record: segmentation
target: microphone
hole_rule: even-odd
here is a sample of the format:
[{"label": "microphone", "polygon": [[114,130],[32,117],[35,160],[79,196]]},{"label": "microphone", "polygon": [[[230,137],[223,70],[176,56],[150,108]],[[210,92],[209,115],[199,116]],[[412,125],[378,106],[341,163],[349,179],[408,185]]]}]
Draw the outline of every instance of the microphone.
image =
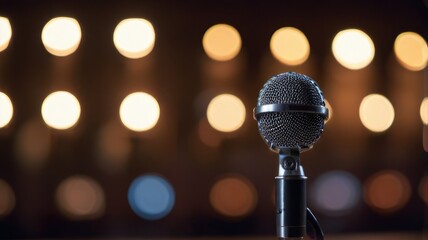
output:
[{"label": "microphone", "polygon": [[276,201],[277,235],[280,239],[291,238],[301,239],[305,236],[307,223],[311,224],[315,229],[318,238],[323,240],[323,233],[315,217],[307,207],[306,196],[306,177],[300,162],[300,153],[311,148],[320,137],[324,128],[324,123],[328,118],[328,110],[325,106],[323,94],[317,83],[308,76],[293,72],[286,72],[271,77],[264,85],[258,95],[257,105],[254,109],[254,118],[257,122],[260,134],[271,150],[279,154],[279,168],[278,175],[275,179],[276,183]]}]

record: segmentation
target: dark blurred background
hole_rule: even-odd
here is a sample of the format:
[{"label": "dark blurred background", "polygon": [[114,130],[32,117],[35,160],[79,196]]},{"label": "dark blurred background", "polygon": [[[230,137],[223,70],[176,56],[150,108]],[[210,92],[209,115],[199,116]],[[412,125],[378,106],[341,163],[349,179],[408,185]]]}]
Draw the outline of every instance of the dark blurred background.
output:
[{"label": "dark blurred background", "polygon": [[[0,91],[8,95],[13,105],[13,118],[0,132],[0,238],[133,237],[249,236],[275,235],[274,178],[277,173],[277,155],[270,151],[259,135],[252,113],[260,89],[269,77],[281,72],[294,71],[309,75],[319,83],[330,106],[332,117],[326,124],[323,135],[312,150],[301,154],[301,158],[308,180],[308,203],[316,215],[327,235],[381,232],[413,232],[422,237],[427,224],[428,184],[427,172],[428,148],[428,127],[421,119],[428,111],[420,104],[428,94],[426,59],[422,69],[414,70],[405,67],[394,54],[394,43],[398,35],[404,32],[414,32],[426,40],[420,51],[425,53],[428,33],[428,3],[421,0],[355,1],[119,1],[1,1],[0,16],[8,18],[12,28],[12,36],[9,46],[0,53]],[[130,59],[120,54],[113,43],[113,33],[117,24],[125,18],[144,18],[152,23],[156,35],[154,48],[146,57]],[[340,30],[356,28],[365,32],[374,43],[375,55],[369,66],[356,70],[345,68],[334,57],[331,48],[333,39]],[[155,126],[147,131],[135,132],[124,126],[119,116],[120,103],[128,94],[138,91],[146,92],[156,98],[160,108],[160,117]],[[63,58],[47,52],[41,40],[42,29],[49,20],[61,16],[73,17],[80,23],[82,38],[77,51]],[[41,105],[48,94],[61,90],[71,92],[80,102],[81,114],[77,123],[71,129],[59,130],[46,125],[41,114]],[[273,33],[283,27],[295,27],[305,34],[310,46],[310,56],[304,63],[297,65],[283,64],[272,55],[269,45]],[[233,94],[241,100],[246,109],[243,125],[233,132],[222,132],[212,128],[205,113],[212,98],[223,93]],[[235,58],[225,61],[217,61],[207,56],[202,45],[203,36],[210,27],[223,22],[234,27],[241,37],[242,47]],[[394,119],[391,126],[380,132],[372,132],[361,123],[359,112],[360,104],[364,97],[375,92],[386,97],[394,108]],[[139,176],[152,177],[153,186],[150,181],[134,186],[143,192],[133,194],[130,188],[132,183],[138,184]],[[154,219],[146,216],[152,210],[161,214]],[[147,206],[138,197],[155,201]]]}]

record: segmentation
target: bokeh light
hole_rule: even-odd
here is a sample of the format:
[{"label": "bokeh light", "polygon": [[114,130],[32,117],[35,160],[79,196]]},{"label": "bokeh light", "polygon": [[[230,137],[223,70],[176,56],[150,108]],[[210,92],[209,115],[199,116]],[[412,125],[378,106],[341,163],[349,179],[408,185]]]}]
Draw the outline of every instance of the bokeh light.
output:
[{"label": "bokeh light", "polygon": [[0,180],[0,218],[4,217],[10,214],[13,209],[14,209],[15,205],[15,194],[11,186],[5,181],[1,179]]},{"label": "bokeh light", "polygon": [[174,190],[171,184],[164,178],[158,175],[151,174],[147,174],[136,178],[132,183],[129,189],[128,194],[128,200],[131,207],[134,212],[139,216],[144,219],[151,220],[157,220],[162,218],[169,214],[173,208],[175,201],[175,195]]},{"label": "bokeh light", "polygon": [[38,119],[34,119],[27,122],[21,127],[17,135],[15,146],[15,150],[17,158],[22,167],[28,170],[37,170],[41,168],[48,158],[50,152],[51,146],[51,136],[47,127],[43,124],[42,120]]},{"label": "bokeh light", "polygon": [[155,32],[152,23],[145,19],[139,18],[129,18],[121,21],[116,27],[114,31],[113,38],[113,42],[119,53],[128,58],[134,59],[141,58],[149,54],[153,50],[155,43]]},{"label": "bokeh light", "polygon": [[120,122],[110,121],[103,126],[99,131],[97,141],[97,146],[96,150],[98,163],[102,169],[108,172],[113,173],[124,170],[129,158],[132,148],[130,139],[126,130],[121,126]]},{"label": "bokeh light", "polygon": [[422,136],[423,140],[422,138],[423,144],[423,148],[425,152],[428,152],[428,126],[424,126],[422,132],[423,138]]},{"label": "bokeh light", "polygon": [[1,92],[0,93],[0,113],[1,111],[0,118],[0,128],[7,126],[11,120],[13,115],[13,107],[12,103],[10,99],[5,93]]},{"label": "bokeh light", "polygon": [[393,170],[385,170],[375,174],[368,179],[365,185],[365,192],[364,197],[366,202],[374,209],[380,212],[392,212],[396,211],[400,209],[406,204],[410,197],[411,192],[411,188],[410,184],[408,180],[404,175],[397,171]]},{"label": "bokeh light", "polygon": [[424,201],[428,206],[428,176],[424,176],[421,181],[418,187],[418,191],[419,195]]},{"label": "bokeh light", "polygon": [[80,26],[77,20],[73,18],[67,17],[58,17],[50,20],[43,28],[41,37],[44,45],[47,51],[53,55],[58,56],[66,56],[74,53],[77,49],[80,43],[82,34]]},{"label": "bokeh light", "polygon": [[412,71],[418,71],[423,69],[427,66],[428,58],[428,47],[426,42],[423,37],[416,33],[412,32],[405,32],[400,34],[399,34],[395,40],[394,45],[394,52],[396,57],[402,66]]},{"label": "bokeh light", "polygon": [[142,131],[146,131],[154,127],[159,119],[160,113],[160,108],[158,103],[156,99],[152,96],[146,93],[142,92],[134,92],[136,93],[129,94],[122,102],[120,106],[120,117],[122,122],[125,126],[131,130],[139,132]]},{"label": "bokeh light", "polygon": [[373,43],[371,39],[367,34],[360,30],[356,29],[348,29],[339,32],[334,38],[332,44],[332,51],[334,56],[339,63],[346,68],[354,70],[361,69],[365,67],[370,64],[374,57],[375,53],[375,48]]},{"label": "bokeh light", "polygon": [[231,175],[223,177],[216,181],[210,191],[209,199],[212,206],[217,212],[225,216],[230,217],[242,217],[248,215],[255,207],[258,201],[257,197],[257,193],[252,183],[248,179],[241,175]]},{"label": "bokeh light", "polygon": [[229,25],[225,24],[218,24],[211,27],[204,33],[202,44],[204,49],[207,55],[211,58],[218,61],[227,61],[232,59],[236,57],[239,53],[241,49],[241,38],[239,32],[233,27]]},{"label": "bokeh light", "polygon": [[86,176],[78,175],[74,175],[62,181],[57,188],[56,193],[56,203],[61,212],[67,217],[74,220],[93,219],[101,217],[104,212],[105,206],[105,198],[103,190],[97,182]]},{"label": "bokeh light", "polygon": [[298,65],[304,63],[308,59],[310,52],[310,46],[308,40],[304,34],[298,29],[291,27],[285,27],[277,30],[272,36],[270,42],[270,49],[274,57],[282,63],[289,65]]},{"label": "bokeh light", "polygon": [[329,113],[328,119],[325,121],[328,122],[333,116],[333,109],[330,103],[330,102],[325,99],[324,98],[325,105],[328,110],[328,115]]},{"label": "bokeh light", "polygon": [[428,97],[425,97],[422,102],[420,108],[420,116],[423,123],[423,124],[428,125]]},{"label": "bokeh light", "polygon": [[245,120],[246,114],[246,110],[244,105],[242,101],[237,97],[231,94],[220,94],[212,99],[209,104],[207,108],[207,118],[210,125],[215,129],[222,132],[230,132],[235,131],[240,128],[243,124]]},{"label": "bokeh light", "polygon": [[212,128],[206,118],[202,118],[199,123],[198,128],[198,134],[201,141],[206,145],[212,147],[218,147],[220,144],[222,140],[221,136],[218,135],[220,134],[216,134],[216,130]]},{"label": "bokeh light", "polygon": [[0,17],[0,52],[6,49],[9,45],[12,35],[12,29],[8,18],[4,17]]},{"label": "bokeh light", "polygon": [[382,95],[378,94],[370,94],[363,98],[359,108],[359,115],[362,123],[365,127],[371,131],[376,132],[382,132],[388,129],[392,124],[394,120],[395,115],[393,106],[387,98]]},{"label": "bokeh light", "polygon": [[80,116],[81,109],[80,104],[77,98],[72,94],[68,92],[64,91],[59,91],[51,93],[47,96],[43,102],[41,110],[42,115],[43,119],[47,125],[53,128],[62,130],[70,128],[76,124]]},{"label": "bokeh light", "polygon": [[317,178],[311,188],[312,201],[318,209],[327,215],[336,216],[349,213],[359,202],[362,198],[362,192],[361,185],[355,177],[349,173],[344,171],[332,171],[324,174]]}]

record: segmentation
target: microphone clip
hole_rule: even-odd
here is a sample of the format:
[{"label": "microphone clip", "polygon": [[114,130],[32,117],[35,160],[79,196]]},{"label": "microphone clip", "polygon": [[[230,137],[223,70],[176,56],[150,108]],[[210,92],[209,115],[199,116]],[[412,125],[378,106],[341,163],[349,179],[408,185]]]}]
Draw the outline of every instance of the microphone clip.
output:
[{"label": "microphone clip", "polygon": [[300,163],[300,149],[288,148],[283,148],[279,149],[279,168],[278,176],[305,176],[303,168]]}]

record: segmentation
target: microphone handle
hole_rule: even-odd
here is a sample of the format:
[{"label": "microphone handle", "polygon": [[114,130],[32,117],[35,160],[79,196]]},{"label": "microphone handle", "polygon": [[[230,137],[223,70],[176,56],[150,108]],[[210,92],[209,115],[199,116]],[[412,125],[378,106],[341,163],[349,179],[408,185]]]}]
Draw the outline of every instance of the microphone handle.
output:
[{"label": "microphone handle", "polygon": [[277,236],[281,239],[288,239],[292,238],[301,239],[306,235],[306,218],[307,207],[306,192],[306,181],[307,177],[303,175],[283,175],[275,177],[276,185],[276,212]]}]

